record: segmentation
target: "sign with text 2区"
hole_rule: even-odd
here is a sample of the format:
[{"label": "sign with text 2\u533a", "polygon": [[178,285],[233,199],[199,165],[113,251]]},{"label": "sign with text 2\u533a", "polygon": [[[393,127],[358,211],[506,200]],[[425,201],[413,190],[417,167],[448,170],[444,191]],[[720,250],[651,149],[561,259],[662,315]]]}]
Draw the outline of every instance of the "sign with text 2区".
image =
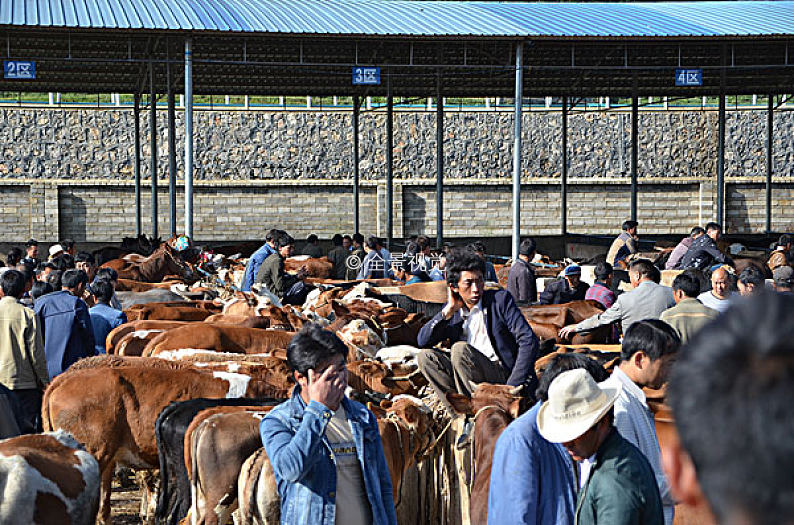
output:
[{"label": "sign with text 2\u533a", "polygon": [[36,78],[35,62],[31,61],[26,61],[4,60],[4,79],[32,80]]}]

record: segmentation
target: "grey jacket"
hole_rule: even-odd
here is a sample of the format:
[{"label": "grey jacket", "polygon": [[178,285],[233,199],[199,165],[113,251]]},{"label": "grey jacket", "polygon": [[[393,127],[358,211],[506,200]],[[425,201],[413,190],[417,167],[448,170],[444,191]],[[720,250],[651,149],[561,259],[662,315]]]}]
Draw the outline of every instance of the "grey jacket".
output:
[{"label": "grey jacket", "polygon": [[633,322],[648,319],[659,319],[662,312],[675,305],[671,289],[650,281],[643,281],[636,288],[629,292],[620,295],[612,307],[601,313],[593,316],[575,325],[575,332],[588,331],[604,325],[610,324],[620,320],[623,334]]}]

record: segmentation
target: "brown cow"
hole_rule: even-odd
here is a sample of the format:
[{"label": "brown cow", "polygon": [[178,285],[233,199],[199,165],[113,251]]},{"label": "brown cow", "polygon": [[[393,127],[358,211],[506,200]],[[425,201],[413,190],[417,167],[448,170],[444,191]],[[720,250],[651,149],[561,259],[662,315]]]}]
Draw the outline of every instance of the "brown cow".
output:
[{"label": "brown cow", "polygon": [[203,397],[214,398],[279,396],[285,393],[264,381],[241,374],[205,370],[188,364],[155,359],[102,356],[81,360],[52,381],[45,392],[42,408],[42,422],[45,430],[63,429],[72,433],[99,462],[102,485],[99,521],[107,524],[110,512],[110,484],[116,464],[142,469],[158,468],[158,456],[154,433],[156,417],[171,402]]},{"label": "brown cow", "polygon": [[611,325],[601,327],[589,332],[578,334],[574,334],[571,340],[561,340],[558,334],[563,327],[574,324],[604,311],[604,307],[596,301],[590,300],[586,301],[574,301],[569,303],[549,305],[537,305],[519,308],[539,339],[553,339],[558,343],[577,344],[606,343],[612,332]]},{"label": "brown cow", "polygon": [[191,486],[191,496],[190,523],[194,525],[210,525],[225,524],[236,503],[238,489],[237,484],[242,466],[246,459],[262,446],[259,430],[259,423],[271,407],[217,407],[204,410],[196,415],[185,433],[185,462]]},{"label": "brown cow", "polygon": [[397,395],[403,394],[416,395],[421,387],[428,384],[426,379],[416,366],[395,365],[389,366],[379,361],[369,360],[355,361],[347,364],[348,374],[348,384],[355,390],[363,392],[368,390],[379,393]]},{"label": "brown cow", "polygon": [[166,275],[177,275],[188,279],[193,277],[192,269],[168,243],[164,242],[149,256],[136,261],[132,261],[125,259],[114,259],[103,264],[102,267],[109,267],[117,271],[119,278],[148,282],[161,282]]},{"label": "brown cow", "polygon": [[99,502],[100,471],[96,459],[89,453],[67,432],[58,431],[53,433],[25,435],[0,442],[0,523],[94,525]]},{"label": "brown cow", "polygon": [[295,333],[278,330],[269,330],[202,323],[197,323],[172,329],[160,335],[151,341],[144,350],[143,356],[153,356],[165,350],[194,349],[206,349],[234,353],[267,353],[278,348],[286,348]]},{"label": "brown cow", "polygon": [[330,262],[327,257],[313,258],[308,258],[301,256],[285,258],[284,265],[286,272],[296,272],[304,266],[308,269],[307,277],[326,279],[331,276],[334,264]]},{"label": "brown cow", "polygon": [[214,313],[202,308],[198,308],[190,306],[171,306],[153,305],[149,305],[140,305],[144,308],[130,309],[124,310],[129,321],[144,320],[160,320],[183,321],[202,321]]},{"label": "brown cow", "polygon": [[173,282],[161,283],[163,282],[152,283],[120,278],[117,282],[115,289],[118,291],[145,292],[154,289],[165,289],[170,290],[170,288],[173,284]]},{"label": "brown cow", "polygon": [[106,350],[108,354],[113,354],[117,345],[124,336],[132,332],[142,332],[138,335],[145,335],[143,332],[151,330],[156,330],[163,331],[186,324],[185,322],[173,321],[151,320],[143,321],[129,321],[111,330],[106,339]]},{"label": "brown cow", "polygon": [[497,439],[510,422],[524,412],[528,407],[530,400],[520,396],[521,387],[512,387],[508,385],[494,385],[482,383],[474,390],[472,398],[456,393],[447,393],[447,398],[457,412],[473,416],[475,425],[473,432],[475,470],[470,502],[470,520],[472,524],[486,524],[487,515],[491,468]]}]

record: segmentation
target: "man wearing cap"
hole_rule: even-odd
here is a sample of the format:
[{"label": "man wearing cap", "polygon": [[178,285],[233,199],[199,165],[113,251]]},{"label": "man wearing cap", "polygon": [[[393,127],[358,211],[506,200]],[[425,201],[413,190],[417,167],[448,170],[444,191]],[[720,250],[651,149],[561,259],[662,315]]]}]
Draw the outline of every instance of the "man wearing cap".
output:
[{"label": "man wearing cap", "polygon": [[55,244],[51,246],[50,247],[48,251],[49,256],[49,260],[52,260],[65,252],[64,248],[59,244]]},{"label": "man wearing cap", "polygon": [[22,262],[31,266],[35,269],[41,261],[39,260],[38,255],[38,242],[34,239],[30,239],[25,243],[26,255],[22,260]]},{"label": "man wearing cap", "polygon": [[654,473],[647,459],[639,449],[623,438],[614,426],[613,406],[618,398],[621,388],[612,384],[598,383],[582,368],[561,373],[550,385],[547,400],[538,411],[537,421],[539,433],[549,442],[562,444],[574,460],[580,462],[580,489],[576,509],[575,522],[580,525],[596,524],[625,525],[663,525],[664,518],[661,500]]},{"label": "man wearing cap", "polygon": [[794,283],[794,269],[790,266],[782,266],[773,270],[774,289],[778,292],[792,294],[792,286]]},{"label": "man wearing cap", "polygon": [[560,338],[568,338],[574,333],[592,330],[598,327],[620,321],[623,334],[633,322],[645,319],[658,319],[664,311],[675,305],[671,289],[657,283],[660,277],[659,272],[648,259],[639,259],[632,262],[629,267],[629,278],[634,289],[629,292],[621,294],[610,308],[579,323],[562,328],[559,333]]},{"label": "man wearing cap", "polygon": [[540,304],[561,304],[579,300],[584,300],[588,289],[589,285],[581,280],[581,269],[577,264],[572,264],[565,268],[563,278],[549,283],[540,295]]},{"label": "man wearing cap", "polygon": [[535,254],[536,248],[536,242],[532,239],[526,239],[520,243],[518,257],[510,267],[507,284],[507,289],[511,294],[519,306],[526,306],[537,301],[537,292],[535,272],[530,263]]},{"label": "man wearing cap", "polygon": [[776,248],[770,255],[767,264],[770,270],[773,271],[779,267],[787,265],[791,262],[789,259],[792,246],[792,236],[789,234],[782,234],[777,243]]}]

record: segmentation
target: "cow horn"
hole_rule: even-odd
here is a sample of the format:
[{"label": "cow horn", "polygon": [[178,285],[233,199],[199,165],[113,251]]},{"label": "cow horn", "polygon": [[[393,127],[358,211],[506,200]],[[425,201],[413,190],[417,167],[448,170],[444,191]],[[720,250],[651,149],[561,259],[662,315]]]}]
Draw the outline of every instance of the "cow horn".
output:
[{"label": "cow horn", "polygon": [[524,385],[519,385],[509,390],[508,393],[512,396],[519,396],[522,391],[524,387]]}]

